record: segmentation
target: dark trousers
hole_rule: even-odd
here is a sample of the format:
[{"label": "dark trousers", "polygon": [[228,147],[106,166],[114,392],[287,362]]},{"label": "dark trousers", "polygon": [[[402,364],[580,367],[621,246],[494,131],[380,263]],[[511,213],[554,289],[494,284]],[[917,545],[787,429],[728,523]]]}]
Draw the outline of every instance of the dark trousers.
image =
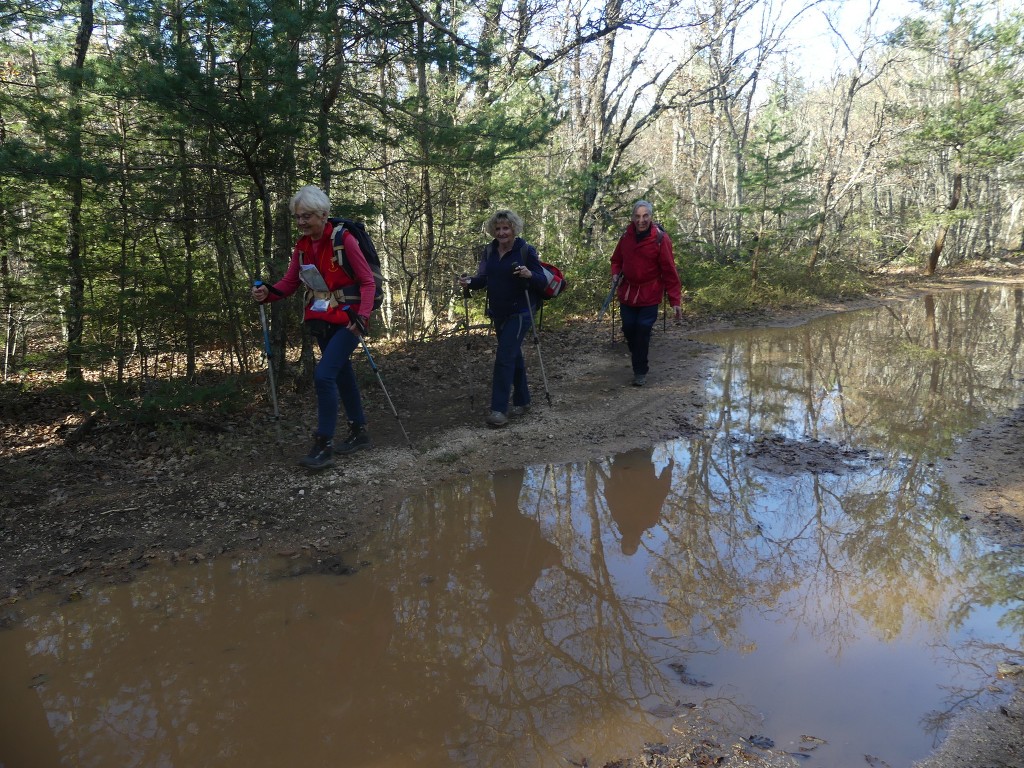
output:
[{"label": "dark trousers", "polygon": [[521,348],[523,340],[532,326],[530,314],[520,313],[494,322],[498,342],[494,365],[492,384],[491,410],[508,414],[510,396],[513,405],[524,406],[530,404],[530,396],[524,359]]},{"label": "dark trousers", "polygon": [[632,370],[635,375],[646,375],[649,369],[648,362],[648,354],[651,335],[653,327],[658,317],[659,305],[636,307],[621,305],[620,310],[623,334],[626,340],[631,356]]},{"label": "dark trousers", "polygon": [[314,380],[318,407],[317,434],[327,437],[333,437],[337,426],[339,399],[343,406],[348,421],[358,425],[366,425],[366,420],[354,368],[350,359],[351,354],[360,343],[358,337],[343,326],[332,326],[330,332],[316,337],[321,353],[321,358],[315,369]]}]

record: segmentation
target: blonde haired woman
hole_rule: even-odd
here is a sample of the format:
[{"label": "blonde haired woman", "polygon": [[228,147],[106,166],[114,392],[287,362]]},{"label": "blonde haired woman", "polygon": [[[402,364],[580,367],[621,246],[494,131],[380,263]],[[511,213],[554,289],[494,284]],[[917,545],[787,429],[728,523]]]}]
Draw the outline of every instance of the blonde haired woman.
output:
[{"label": "blonde haired woman", "polygon": [[459,278],[459,284],[472,290],[487,288],[487,312],[494,326],[498,342],[496,350],[492,381],[492,395],[486,423],[495,428],[506,426],[508,418],[523,415],[529,410],[531,401],[524,358],[521,350],[522,342],[532,326],[532,313],[537,307],[536,290],[542,289],[545,283],[537,251],[521,237],[524,225],[522,218],[511,209],[498,209],[487,219],[481,229],[494,239],[485,246],[475,275]]}]

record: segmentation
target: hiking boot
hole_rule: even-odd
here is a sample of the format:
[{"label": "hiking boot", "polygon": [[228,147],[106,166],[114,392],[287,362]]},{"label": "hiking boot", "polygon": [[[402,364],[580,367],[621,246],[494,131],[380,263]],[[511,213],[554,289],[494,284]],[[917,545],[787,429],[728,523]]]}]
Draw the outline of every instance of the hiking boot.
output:
[{"label": "hiking boot", "polygon": [[525,405],[512,405],[507,416],[512,417],[518,417],[522,416],[526,414],[530,411],[531,407],[528,403]]},{"label": "hiking boot", "polygon": [[335,452],[342,455],[352,453],[361,450],[371,448],[373,444],[365,425],[349,424],[349,435],[336,447]]},{"label": "hiking boot", "polygon": [[632,382],[633,386],[641,387],[645,385],[646,381],[646,374],[635,374]]},{"label": "hiking boot", "polygon": [[319,435],[314,435],[314,443],[308,455],[299,460],[298,464],[311,470],[317,471],[332,467],[334,466],[333,453],[333,441],[330,437]]},{"label": "hiking boot", "polygon": [[497,411],[490,411],[486,418],[486,423],[492,427],[503,427],[508,423],[508,418],[504,413]]}]

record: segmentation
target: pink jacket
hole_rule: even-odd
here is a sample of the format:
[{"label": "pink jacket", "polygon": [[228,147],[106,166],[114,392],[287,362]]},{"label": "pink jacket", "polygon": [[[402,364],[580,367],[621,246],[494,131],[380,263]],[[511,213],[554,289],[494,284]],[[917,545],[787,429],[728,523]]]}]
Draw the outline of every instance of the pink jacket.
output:
[{"label": "pink jacket", "polygon": [[649,235],[637,242],[635,227],[631,222],[617,244],[611,259],[611,271],[613,279],[621,273],[622,277],[618,287],[618,297],[621,304],[633,307],[659,305],[666,293],[672,307],[680,306],[682,291],[681,282],[675,264],[671,240],[667,233],[662,232],[659,243],[659,229],[657,224],[652,224]]},{"label": "pink jacket", "polygon": [[307,236],[301,237],[296,244],[287,271],[268,296],[268,301],[275,301],[291,295],[301,286],[299,276],[300,264],[312,264],[316,266],[332,291],[350,285],[359,285],[360,300],[338,305],[325,312],[313,312],[309,304],[305,307],[304,320],[320,319],[335,324],[347,324],[346,315],[342,313],[343,306],[351,306],[351,314],[358,314],[366,323],[372,309],[376,286],[372,272],[354,236],[348,230],[344,234],[346,261],[350,264],[355,274],[354,278],[335,263],[333,247],[333,224],[327,222],[322,239],[316,244]]}]

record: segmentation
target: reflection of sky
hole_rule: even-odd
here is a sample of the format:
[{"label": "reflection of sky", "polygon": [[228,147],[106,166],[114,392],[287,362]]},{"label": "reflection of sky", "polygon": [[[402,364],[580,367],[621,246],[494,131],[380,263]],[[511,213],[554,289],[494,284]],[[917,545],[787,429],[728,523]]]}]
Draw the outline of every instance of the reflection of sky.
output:
[{"label": "reflection of sky", "polygon": [[[672,659],[686,659],[690,674],[713,685],[709,690],[677,685],[671,695],[702,704],[704,713],[736,732],[763,732],[795,751],[802,733],[828,739],[821,765],[857,762],[865,752],[883,755],[892,765],[907,764],[932,748],[934,735],[920,727],[926,713],[946,707],[946,686],[982,689],[992,669],[991,659],[982,669],[954,667],[940,650],[976,635],[1013,646],[1014,635],[998,631],[994,623],[1002,611],[973,609],[962,630],[951,626],[950,610],[959,604],[960,582],[976,578],[971,564],[981,547],[963,538],[961,525],[943,498],[915,497],[914,517],[935,518],[911,533],[904,552],[888,545],[887,526],[900,491],[902,463],[843,473],[781,477],[759,472],[741,472],[733,479],[718,477],[706,495],[695,500],[681,471],[674,478],[674,495],[635,556],[620,554],[614,525],[602,526],[602,542],[617,602],[629,604],[632,618],[645,629],[646,654],[663,667]],[[880,499],[877,544],[843,505],[849,497]],[[679,531],[687,527],[687,508],[708,522],[701,552],[685,549]],[[693,465],[684,440],[660,446],[653,456],[659,471],[670,452],[678,469]],[[677,601],[671,590],[680,572],[699,573],[685,599]],[[580,570],[590,553],[585,535],[575,541]],[[574,507],[573,532],[587,531],[585,510]],[[552,592],[559,593],[560,573],[551,572]],[[747,495],[735,487],[740,482],[758,489]],[[706,561],[706,569],[690,567],[693,561]]]},{"label": "reflection of sky", "polygon": [[[1008,372],[1016,363],[998,357],[1014,345],[1014,308],[1005,291],[994,290],[988,303],[963,293],[940,298],[934,308],[938,326],[918,336],[914,320],[923,310],[920,300],[899,308],[857,313],[795,329],[715,334],[712,339],[729,352],[728,362],[711,377],[702,440],[681,439],[658,448],[653,458],[659,470],[671,454],[677,467],[703,480],[695,489],[680,472],[674,479],[675,499],[636,555],[625,558],[614,549],[616,533],[611,525],[603,533],[617,595],[640,601],[666,599],[664,621],[679,636],[703,628],[704,635],[686,638],[690,653],[703,652],[703,675],[734,692],[730,707],[744,701],[791,738],[814,729],[847,742],[851,760],[867,749],[908,763],[933,745],[935,735],[920,726],[927,713],[945,708],[947,689],[981,691],[999,657],[950,659],[975,639],[1019,649],[1022,629],[1019,622],[1007,631],[998,627],[1008,608],[1020,609],[1015,594],[988,596],[989,608],[968,598],[966,585],[978,581],[984,547],[966,535],[934,460],[985,416],[1007,411],[1019,398]],[[850,449],[824,471],[763,471],[751,456],[758,436],[781,436],[785,450],[799,454],[800,439],[812,438]],[[691,587],[696,594],[675,604],[671,593],[681,563],[711,562]],[[968,302],[991,309],[990,321],[969,329],[943,329],[941,317],[962,317]],[[711,520],[696,552],[693,539],[673,535],[688,527],[687,510]],[[709,586],[724,563],[729,578],[743,587],[735,593]],[[900,327],[902,356],[885,353],[893,327]],[[1003,563],[1009,574],[1022,569]],[[956,427],[928,430],[937,423]]]},{"label": "reflection of sky", "polygon": [[[801,766],[862,765],[864,753],[905,766],[931,749],[942,715],[963,703],[989,703],[994,666],[1021,646],[1021,554],[989,551],[966,531],[933,460],[983,417],[1015,404],[1005,374],[1014,339],[1012,303],[1005,295],[973,293],[972,313],[988,308],[987,321],[966,322],[963,299],[951,296],[934,304],[935,332],[917,339],[921,302],[792,329],[715,336],[728,352],[713,379],[701,427],[694,435],[603,460],[470,477],[406,500],[355,576],[267,579],[260,563],[148,571],[130,585],[98,587],[73,604],[42,606],[19,629],[0,635],[0,670],[21,670],[0,680],[0,715],[7,692],[17,713],[39,704],[63,754],[116,757],[108,764],[190,766],[215,753],[249,768],[289,755],[293,764],[333,766],[339,753],[352,765],[553,765],[584,758],[597,765],[633,753],[684,720],[736,736],[763,735],[792,751],[803,733],[828,741]],[[808,436],[826,451],[846,442],[832,464],[810,471]],[[944,334],[942,324],[955,316],[970,330]],[[886,341],[898,332],[901,355]]]}]

